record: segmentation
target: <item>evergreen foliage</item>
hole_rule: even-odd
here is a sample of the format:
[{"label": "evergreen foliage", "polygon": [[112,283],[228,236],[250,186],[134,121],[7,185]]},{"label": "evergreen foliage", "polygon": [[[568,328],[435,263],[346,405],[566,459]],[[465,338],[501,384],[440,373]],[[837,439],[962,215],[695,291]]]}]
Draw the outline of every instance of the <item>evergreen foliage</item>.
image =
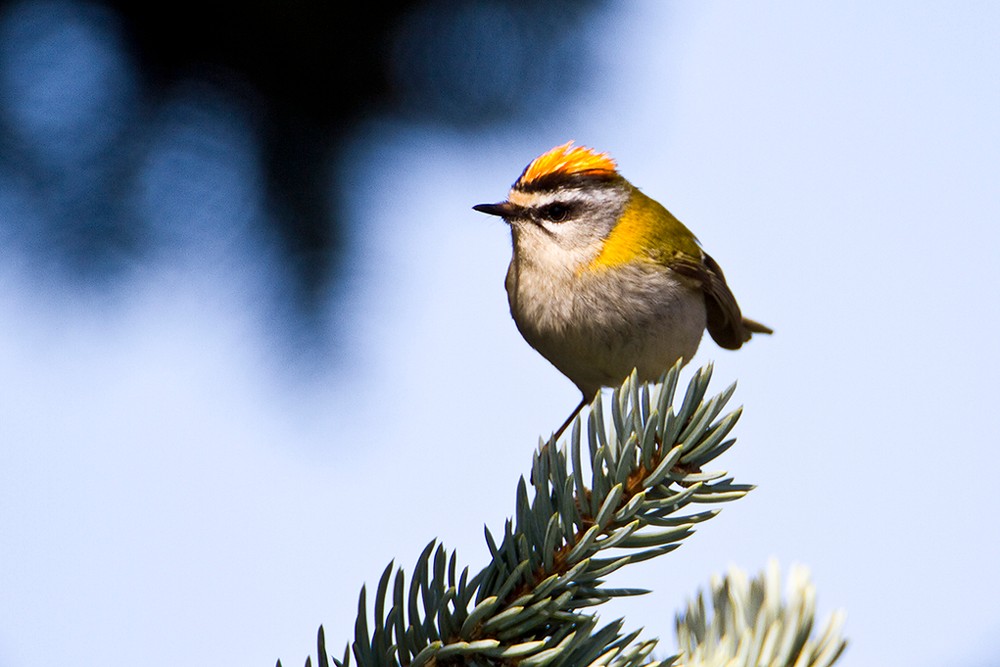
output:
[{"label": "evergreen foliage", "polygon": [[[700,594],[677,620],[680,655],[658,660],[651,656],[658,641],[638,639],[639,631],[623,633],[623,618],[601,626],[592,608],[615,597],[643,594],[648,590],[605,587],[605,578],[623,566],[669,553],[694,532],[696,525],[717,515],[718,508],[696,508],[742,498],[753,487],[737,483],[723,472],[704,472],[702,468],[736,443],[729,436],[742,410],[722,413],[736,386],[706,399],[712,366],[695,371],[676,410],[674,404],[680,367],[676,365],[655,384],[638,383],[634,373],[611,395],[609,420],[600,394],[591,405],[585,434],[580,416],[572,424],[568,445],[543,441],[534,454],[530,480],[519,479],[513,520],[508,520],[501,535],[485,532],[491,559],[484,569],[470,577],[469,567],[459,569],[456,554],[433,541],[422,551],[410,576],[390,562],[375,588],[371,618],[366,588],[361,589],[354,641],[334,663],[339,667],[419,667],[519,665],[523,667],[751,666],[825,667],[837,659],[845,645],[839,634],[840,616],[832,620],[818,639],[811,638],[815,595],[800,569],[793,572],[788,604],[782,603],[776,566],[752,581],[736,570],[711,585],[712,617],[707,616],[704,598]],[[323,628],[319,628],[318,665],[328,667]]]},{"label": "evergreen foliage", "polygon": [[798,667],[826,667],[834,663],[844,651],[846,644],[840,633],[845,618],[843,612],[837,612],[827,622],[818,638],[811,635],[814,622],[816,592],[803,566],[793,567],[789,574],[787,602],[782,601],[780,589],[780,575],[777,562],[772,560],[766,570],[752,580],[741,570],[732,567],[725,577],[715,577],[711,583],[710,598],[714,613],[710,619],[706,614],[705,596],[700,594],[688,604],[686,611],[677,617],[677,633],[681,664],[691,667],[750,667],[760,665]]}]

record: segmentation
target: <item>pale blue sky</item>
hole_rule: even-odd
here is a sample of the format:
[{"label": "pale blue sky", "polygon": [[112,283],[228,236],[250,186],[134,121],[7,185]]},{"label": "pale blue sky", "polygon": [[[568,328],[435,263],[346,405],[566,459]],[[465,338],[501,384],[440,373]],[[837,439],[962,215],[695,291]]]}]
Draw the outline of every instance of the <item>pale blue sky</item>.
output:
[{"label": "pale blue sky", "polygon": [[[568,138],[614,154],[624,175],[687,222],[723,268],[746,313],[777,330],[734,354],[705,341],[694,363],[716,362],[716,391],[738,378],[739,442],[718,464],[758,489],[705,525],[674,554],[619,572],[613,583],[653,588],[652,595],[602,608],[672,645],[674,613],[711,575],[733,564],[756,571],[772,556],[812,568],[822,614],[844,607],[851,644],[842,665],[991,665],[1000,660],[1000,538],[996,529],[1000,500],[990,481],[1000,464],[992,413],[997,401],[1000,246],[1000,5],[987,2],[702,2],[632,2],[593,18],[596,71],[553,121],[474,137],[376,119],[360,129],[344,171],[357,186],[350,196],[355,261],[346,310],[354,324],[341,341],[356,359],[344,372],[298,380],[283,372],[248,305],[269,279],[241,269],[240,248],[211,249],[135,283],[115,305],[73,302],[65,293],[39,292],[13,260],[0,269],[0,667],[118,664],[301,664],[321,622],[335,654],[351,636],[359,586],[374,583],[389,559],[408,566],[435,536],[475,570],[485,562],[482,523],[498,528],[513,509],[516,478],[527,471],[538,435],[555,428],[578,399],[576,389],[522,341],[509,317],[502,284],[511,244],[504,224],[471,211],[472,204],[499,199],[529,159]],[[239,216],[241,201],[213,201],[218,216]]]}]

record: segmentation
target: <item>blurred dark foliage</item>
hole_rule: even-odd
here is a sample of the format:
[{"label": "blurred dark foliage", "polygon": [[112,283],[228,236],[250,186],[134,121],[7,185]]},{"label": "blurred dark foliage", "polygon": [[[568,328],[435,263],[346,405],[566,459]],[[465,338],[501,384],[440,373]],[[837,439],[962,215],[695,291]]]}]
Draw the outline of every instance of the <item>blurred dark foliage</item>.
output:
[{"label": "blurred dark foliage", "polygon": [[[143,119],[155,115],[157,104],[180,83],[192,79],[223,89],[251,118],[263,173],[265,223],[273,227],[296,307],[289,310],[309,320],[325,306],[330,287],[343,269],[343,217],[333,165],[358,121],[377,114],[481,132],[497,124],[542,118],[558,98],[572,92],[587,67],[586,37],[579,34],[598,1],[564,0],[533,4],[504,0],[473,2],[443,0],[340,4],[325,0],[278,0],[235,3],[183,0],[81,2],[48,0],[44,2],[0,2],[0,21],[27,7],[39,15],[66,8],[96,15],[95,25],[113,25],[121,47],[138,71],[136,87],[121,105],[139,109],[82,169],[32,158],[31,139],[17,131],[15,114],[7,113],[0,134],[0,168],[31,184],[44,206],[45,229],[50,236],[32,245],[35,265],[69,267],[62,280],[103,285],[128,278],[122,268],[142,263],[159,237],[144,233],[144,221],[122,204],[143,138]],[[87,173],[94,183],[82,182],[71,174]]]},{"label": "blurred dark foliage", "polygon": [[411,1],[356,3],[346,12],[338,2],[310,0],[283,0],[219,3],[184,0],[133,2],[118,0],[107,3],[123,18],[143,72],[154,91],[170,87],[180,78],[209,72],[233,85],[249,86],[259,119],[261,150],[266,178],[266,196],[285,251],[285,261],[297,288],[294,292],[307,310],[319,306],[341,249],[339,230],[342,223],[327,192],[329,144],[338,142],[359,116],[391,94],[385,59],[391,28],[400,15],[419,3]]}]

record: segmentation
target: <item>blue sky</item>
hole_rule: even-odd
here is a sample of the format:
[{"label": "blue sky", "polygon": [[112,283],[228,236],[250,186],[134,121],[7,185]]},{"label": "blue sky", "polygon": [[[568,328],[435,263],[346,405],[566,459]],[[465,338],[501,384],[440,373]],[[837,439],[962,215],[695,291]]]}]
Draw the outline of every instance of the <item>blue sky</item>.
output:
[{"label": "blue sky", "polygon": [[[732,564],[756,571],[772,556],[812,568],[822,614],[844,607],[851,646],[841,665],[988,665],[998,661],[1000,500],[988,480],[1000,461],[991,415],[996,403],[1000,193],[997,182],[1000,141],[1000,7],[992,3],[704,2],[620,4],[593,19],[593,76],[551,121],[474,136],[374,117],[360,128],[340,172],[356,186],[350,194],[352,272],[344,311],[353,324],[339,335],[354,361],[334,372],[320,368],[307,379],[285,371],[250,304],[268,285],[269,275],[246,272],[239,246],[207,249],[143,274],[112,304],[36,287],[15,256],[0,264],[0,657],[0,666],[115,664],[140,657],[147,665],[300,663],[322,622],[335,653],[351,635],[359,586],[374,583],[389,559],[408,566],[435,536],[475,569],[486,561],[481,526],[498,527],[512,511],[517,477],[526,473],[538,436],[555,428],[578,399],[576,389],[521,340],[509,317],[502,283],[511,244],[504,224],[471,211],[472,204],[500,199],[528,160],[571,138],[615,155],[625,176],[688,224],[723,268],[745,312],[777,330],[737,352],[722,351],[706,338],[694,364],[715,361],[717,391],[738,378],[739,442],[718,464],[758,489],[705,525],[674,554],[617,573],[615,584],[653,588],[653,594],[602,608],[672,645],[674,613],[710,576]],[[248,199],[214,201],[204,215],[238,219]]]}]

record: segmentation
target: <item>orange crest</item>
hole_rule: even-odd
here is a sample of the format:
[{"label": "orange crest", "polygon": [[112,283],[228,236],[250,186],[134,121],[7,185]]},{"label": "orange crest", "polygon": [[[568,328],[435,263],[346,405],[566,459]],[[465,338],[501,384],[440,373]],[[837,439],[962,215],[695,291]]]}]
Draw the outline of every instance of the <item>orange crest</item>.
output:
[{"label": "orange crest", "polygon": [[554,148],[534,159],[525,169],[513,187],[521,189],[529,188],[540,181],[552,178],[567,177],[584,174],[598,176],[611,176],[617,173],[617,163],[606,153],[600,153],[583,146],[573,146],[573,140]]}]

